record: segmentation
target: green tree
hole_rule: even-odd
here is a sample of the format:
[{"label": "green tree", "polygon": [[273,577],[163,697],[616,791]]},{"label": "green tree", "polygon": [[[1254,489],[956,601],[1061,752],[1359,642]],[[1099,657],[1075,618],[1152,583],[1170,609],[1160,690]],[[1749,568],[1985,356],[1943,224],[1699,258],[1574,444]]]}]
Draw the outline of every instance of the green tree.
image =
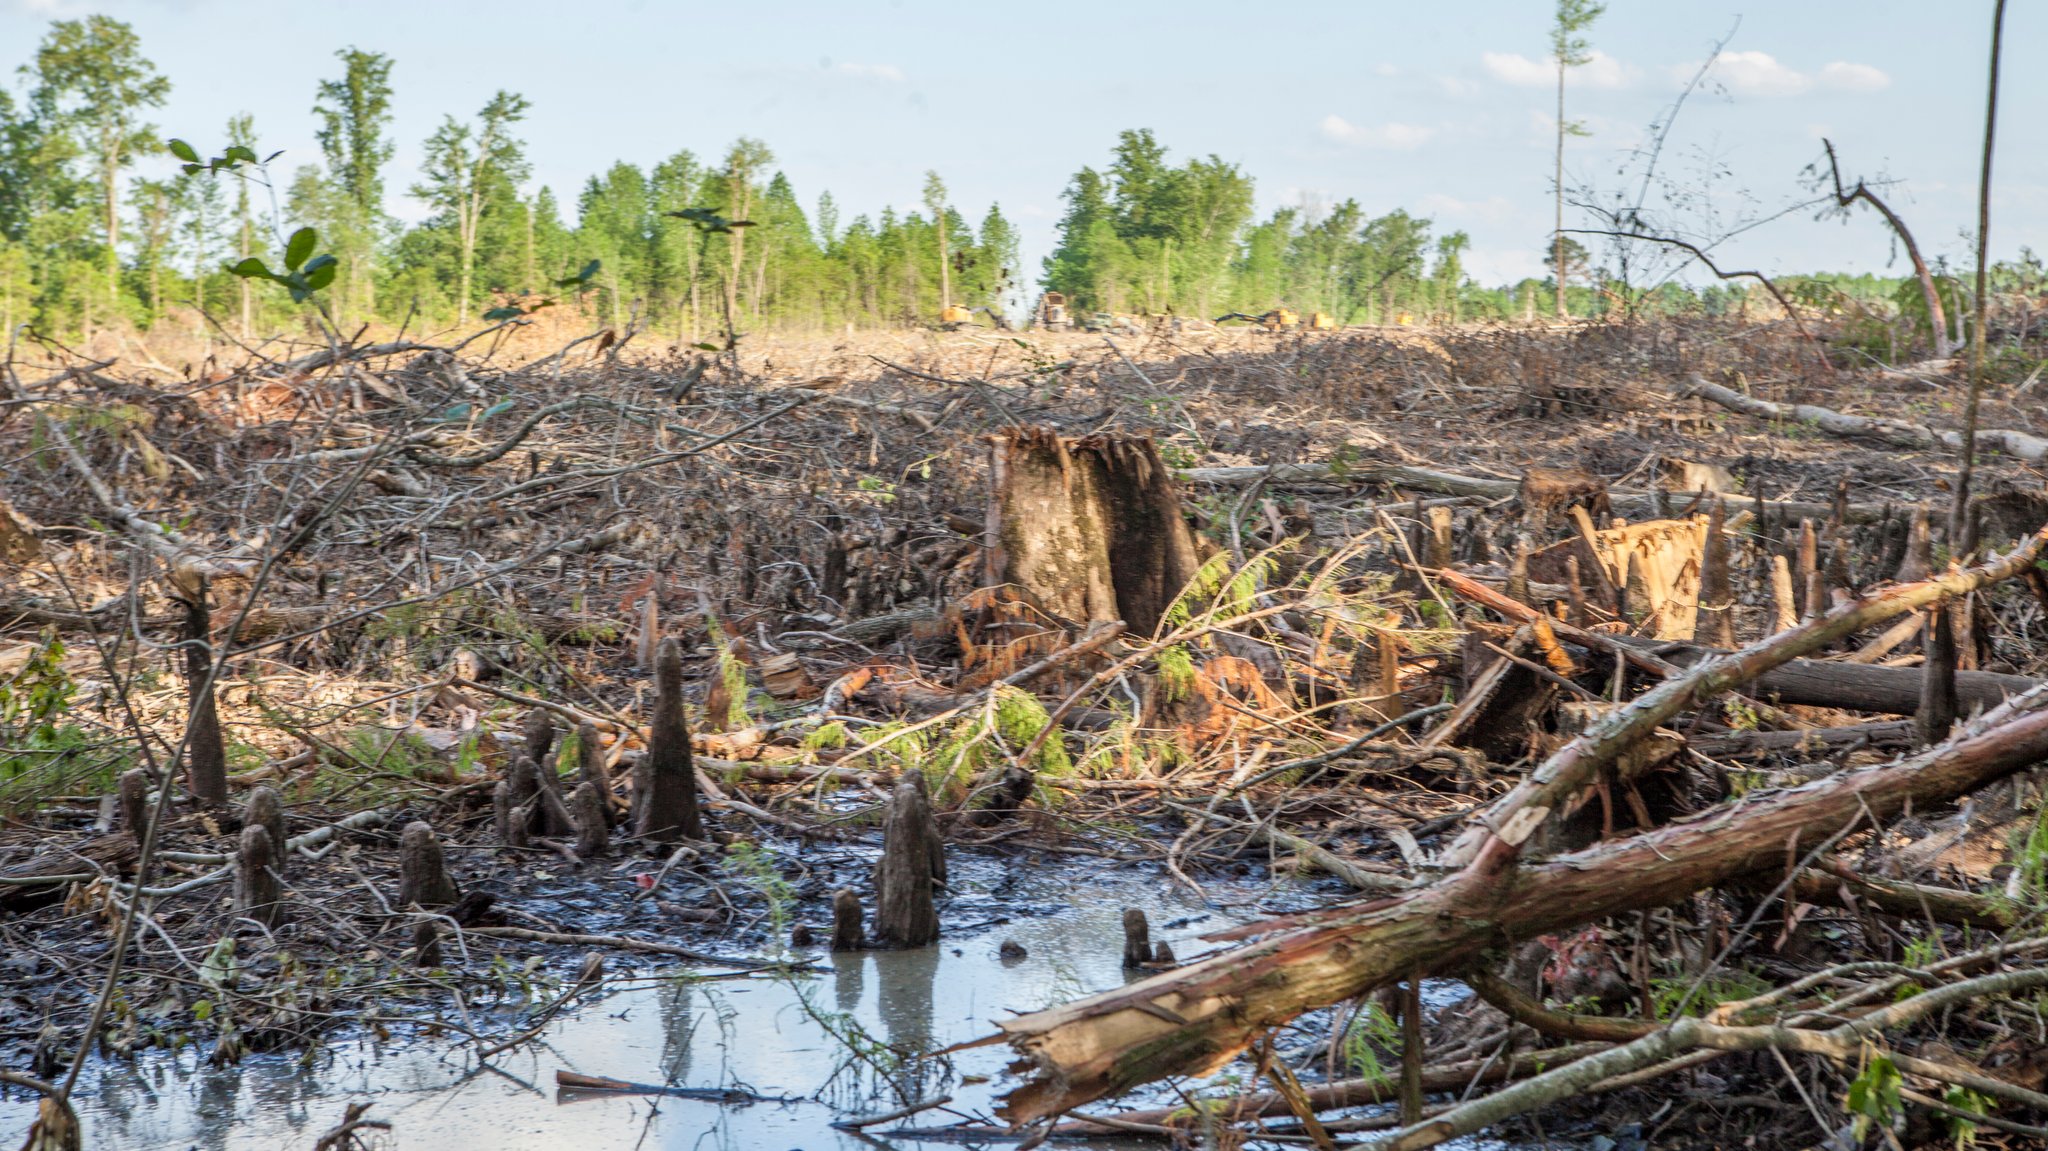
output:
[{"label": "green tree", "polygon": [[[235,180],[236,198],[234,210],[236,225],[235,253],[238,262],[260,254],[261,247],[258,243],[254,210],[249,181]],[[237,287],[241,337],[246,341],[254,337],[254,285],[251,279],[237,277]],[[229,118],[226,130],[229,145],[254,151],[256,141],[252,115],[241,113]]]},{"label": "green tree", "polygon": [[1587,134],[1583,123],[1566,120],[1564,113],[1565,80],[1568,69],[1591,62],[1589,44],[1582,34],[1605,10],[1605,5],[1591,0],[1557,0],[1551,35],[1552,53],[1557,65],[1557,100],[1554,187],[1555,220],[1554,229],[1554,263],[1556,274],[1556,310],[1559,318],[1567,317],[1563,214],[1564,191],[1562,165],[1565,141],[1568,136],[1583,136]]},{"label": "green tree", "polygon": [[340,188],[343,211],[336,213],[325,232],[340,250],[347,273],[341,307],[366,316],[374,311],[375,242],[383,217],[383,169],[396,151],[387,133],[392,116],[391,57],[350,47],[334,53],[344,66],[342,78],[319,82],[313,111],[320,124],[317,135],[329,176]]},{"label": "green tree", "polygon": [[940,288],[940,311],[951,306],[951,293],[947,225],[947,190],[936,170],[927,170],[921,197],[935,225]]},{"label": "green tree", "polygon": [[468,323],[481,225],[497,191],[518,185],[529,174],[523,143],[512,134],[512,127],[525,118],[529,105],[524,96],[499,90],[483,108],[472,125],[460,123],[449,115],[426,143],[425,180],[413,186],[412,194],[437,208],[455,232],[457,268],[457,323]]},{"label": "green tree", "polygon": [[99,14],[81,19],[54,22],[38,50],[32,68],[37,84],[36,104],[53,114],[55,125],[73,135],[83,156],[89,160],[100,190],[106,278],[110,294],[119,292],[120,174],[139,155],[155,148],[154,127],[141,121],[143,110],[164,104],[171,86],[141,54],[139,39],[129,25]]},{"label": "green tree", "polygon": [[[729,150],[720,177],[725,193],[724,216],[736,225],[751,225],[750,215],[757,195],[756,178],[759,172],[774,162],[774,155],[764,142],[750,137],[741,137]],[[728,263],[724,289],[728,325],[737,324],[740,313],[739,290],[744,274],[745,247],[747,227],[735,226],[721,234],[727,248]],[[758,316],[761,301],[756,297],[752,302]]]}]

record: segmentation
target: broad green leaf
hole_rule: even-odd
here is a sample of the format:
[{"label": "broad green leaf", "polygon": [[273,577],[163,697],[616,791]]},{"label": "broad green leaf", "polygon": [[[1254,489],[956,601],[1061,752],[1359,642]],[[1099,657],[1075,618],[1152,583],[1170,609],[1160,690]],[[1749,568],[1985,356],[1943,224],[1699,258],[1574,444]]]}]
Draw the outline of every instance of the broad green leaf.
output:
[{"label": "broad green leaf", "polygon": [[196,163],[199,158],[194,148],[188,143],[180,139],[173,138],[167,141],[166,147],[178,159],[189,162]]},{"label": "broad green leaf", "polygon": [[228,272],[239,277],[248,278],[271,278],[271,274],[262,260],[252,256],[235,263],[223,265]]},{"label": "broad green leaf", "polygon": [[322,265],[315,261],[318,266],[302,273],[304,281],[309,289],[318,291],[330,285],[336,277],[339,265],[330,257],[320,257],[328,261]]},{"label": "broad green leaf", "polygon": [[478,416],[478,420],[486,420],[510,410],[515,406],[513,400],[504,400],[492,405],[486,409]]},{"label": "broad green leaf", "polygon": [[517,318],[525,314],[522,310],[516,307],[497,307],[487,310],[482,314],[482,318],[487,321],[502,321]]},{"label": "broad green leaf", "polygon": [[714,344],[708,343],[698,343],[691,346],[695,349],[710,352],[717,352],[722,350],[719,345]]},{"label": "broad green leaf", "polygon": [[250,148],[240,145],[234,145],[226,148],[223,158],[232,161],[252,163],[258,163],[257,155]]},{"label": "broad green leaf", "polygon": [[296,272],[312,254],[317,242],[317,234],[314,228],[307,226],[299,229],[289,238],[284,257],[285,268]]}]

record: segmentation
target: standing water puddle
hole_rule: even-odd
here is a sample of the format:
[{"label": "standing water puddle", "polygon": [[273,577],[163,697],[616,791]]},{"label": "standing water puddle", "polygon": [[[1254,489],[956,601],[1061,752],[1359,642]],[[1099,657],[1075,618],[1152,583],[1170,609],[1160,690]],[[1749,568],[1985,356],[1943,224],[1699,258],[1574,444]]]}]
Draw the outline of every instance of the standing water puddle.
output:
[{"label": "standing water puddle", "polygon": [[[1122,876],[1030,882],[1034,899],[1058,910],[955,933],[933,948],[815,956],[820,971],[795,977],[695,982],[682,978],[651,980],[596,1000],[548,1027],[538,1041],[497,1057],[482,1071],[464,1050],[442,1042],[346,1039],[321,1052],[310,1069],[289,1055],[254,1055],[235,1068],[213,1069],[193,1050],[94,1066],[76,1100],[88,1145],[145,1151],[309,1148],[353,1100],[374,1100],[369,1116],[395,1125],[387,1145],[420,1148],[569,1151],[584,1148],[688,1149],[695,1151],[963,1146],[887,1138],[886,1131],[904,1125],[941,1126],[959,1118],[939,1110],[876,1126],[867,1137],[832,1129],[835,1118],[890,1110],[898,1100],[869,1075],[845,1069],[849,1051],[819,1020],[845,1013],[868,1036],[894,1047],[929,1050],[990,1034],[992,1020],[1121,984],[1122,909],[1139,905],[1182,959],[1209,948],[1195,937],[1250,918],[1266,886],[1209,889],[1235,909],[1222,911],[1158,880]],[[950,1078],[930,1069],[915,1095],[952,1094],[952,1110],[985,1117],[1001,1089],[1010,1049],[995,1045],[954,1054]],[[794,1100],[736,1105],[674,1097],[557,1093],[557,1070],[675,1087],[729,1088]],[[24,1131],[33,1116],[32,1102],[0,1101],[0,1132]],[[946,907],[951,921],[971,923],[982,898],[965,893]],[[1024,958],[1004,960],[997,949],[1007,939],[1027,949]],[[1104,1139],[1088,1147],[1159,1146]]]}]

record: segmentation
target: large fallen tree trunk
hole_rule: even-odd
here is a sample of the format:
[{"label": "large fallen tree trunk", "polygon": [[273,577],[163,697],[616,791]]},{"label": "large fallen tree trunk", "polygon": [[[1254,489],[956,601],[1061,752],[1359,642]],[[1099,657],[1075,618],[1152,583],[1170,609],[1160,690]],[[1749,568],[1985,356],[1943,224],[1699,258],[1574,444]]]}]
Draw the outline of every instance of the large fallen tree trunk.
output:
[{"label": "large fallen tree trunk", "polygon": [[2048,690],[2038,690],[2005,705],[1947,744],[1890,764],[1851,771],[1783,792],[1758,793],[1699,817],[1566,856],[1492,872],[1476,866],[1417,891],[1296,919],[1287,929],[1220,956],[1082,1000],[997,1024],[1035,1076],[1007,1095],[998,1113],[1013,1124],[1026,1123],[1171,1074],[1212,1074],[1270,1029],[1312,1009],[1352,998],[1414,973],[1455,970],[1488,948],[1623,912],[1666,906],[1696,891],[1757,873],[1782,872],[1788,861],[1835,839],[1862,821],[1953,800],[2048,758]]},{"label": "large fallen tree trunk", "polygon": [[[1747,694],[1773,703],[1827,707],[1900,715],[1913,714],[1918,707],[1923,672],[1917,667],[1889,667],[1841,661],[1795,659],[1752,679]],[[2027,676],[1979,671],[1955,672],[1956,702],[1961,712],[1967,714],[1973,709],[1988,710],[2003,701],[2038,686],[2042,681]],[[1712,649],[1662,644],[1655,645],[1656,654],[1681,665],[1690,665],[1726,654]]]},{"label": "large fallen tree trunk", "polygon": [[[1235,487],[1260,482],[1282,487],[1303,485],[1361,487],[1377,484],[1414,491],[1495,500],[1518,496],[1523,488],[1519,481],[1470,476],[1408,465],[1353,461],[1346,463],[1312,463],[1177,469],[1175,475],[1184,483]],[[1678,490],[1660,493],[1610,490],[1607,494],[1611,511],[1630,519],[1662,518],[1696,494]],[[1792,500],[1763,500],[1765,506],[1791,520],[1806,518],[1822,521],[1832,519],[1837,509],[1834,503]],[[1852,523],[1874,523],[1897,511],[1894,505],[1858,503],[1844,506],[1845,519]]]},{"label": "large fallen tree trunk", "polygon": [[[1868,438],[1906,447],[1961,449],[1962,432],[1878,417],[1857,416],[1814,405],[1771,401],[1754,398],[1694,375],[1685,394],[1705,398],[1729,410],[1752,416],[1810,424],[1829,434],[1850,438]],[[1975,433],[1978,448],[1993,448],[2031,464],[2048,462],[2048,440],[2016,430],[1980,429]]]},{"label": "large fallen tree trunk", "polygon": [[1811,847],[1847,830],[1854,820],[1947,801],[2048,757],[2048,712],[2038,689],[1994,711],[1962,737],[1909,760],[1829,778],[1788,792],[1756,794],[1686,822],[1536,864],[1524,861],[1522,846],[1604,767],[1669,718],[1833,641],[1918,608],[2009,578],[2029,566],[2048,541],[2047,527],[2008,555],[1979,567],[1876,592],[1742,651],[1709,661],[1659,685],[1572,740],[1493,806],[1447,853],[1458,873],[1411,893],[1262,926],[1276,933],[1243,949],[1084,1000],[998,1024],[1037,1075],[1007,1096],[1001,1113],[1013,1123],[1028,1122],[1161,1077],[1215,1071],[1272,1026],[1419,971],[1455,969],[1489,946],[1581,924],[1620,912],[1664,906],[1690,894],[1797,857],[1802,840]]}]

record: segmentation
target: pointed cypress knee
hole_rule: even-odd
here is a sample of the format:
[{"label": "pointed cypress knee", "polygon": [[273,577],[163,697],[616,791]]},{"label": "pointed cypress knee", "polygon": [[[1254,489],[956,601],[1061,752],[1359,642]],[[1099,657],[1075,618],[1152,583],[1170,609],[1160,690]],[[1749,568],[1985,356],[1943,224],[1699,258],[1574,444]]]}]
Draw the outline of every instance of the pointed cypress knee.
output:
[{"label": "pointed cypress knee", "polygon": [[610,780],[605,768],[603,747],[599,732],[594,725],[586,722],[577,726],[578,777],[582,783],[590,785],[596,791],[607,828],[614,828],[619,820],[612,801]]},{"label": "pointed cypress knee", "polygon": [[672,843],[680,839],[702,840],[704,836],[698,805],[696,781],[682,694],[682,659],[680,643],[672,637],[662,641],[655,656],[656,697],[651,718],[647,751],[636,773],[636,785],[644,783],[644,803],[641,788],[636,786],[637,835],[661,843]]},{"label": "pointed cypress knee", "polygon": [[284,872],[289,849],[284,815],[281,800],[277,792],[268,786],[259,786],[251,791],[244,809],[243,822],[245,826],[253,824],[263,826],[269,833],[274,856],[274,866],[280,875]]},{"label": "pointed cypress knee", "polygon": [[456,886],[447,873],[442,848],[431,825],[424,821],[414,821],[405,826],[401,834],[400,857],[401,878],[397,903],[400,908],[416,904],[422,907],[440,907],[455,903],[459,897]]},{"label": "pointed cypress knee", "polygon": [[268,829],[258,822],[243,827],[240,839],[234,881],[234,904],[237,915],[255,920],[269,927],[276,927],[282,918],[282,891],[276,868],[274,846]]},{"label": "pointed cypress knee", "polygon": [[522,726],[524,754],[537,764],[546,764],[557,734],[552,716],[544,708],[534,707],[528,711]]},{"label": "pointed cypress knee", "polygon": [[883,941],[900,946],[921,946],[935,941],[940,934],[934,899],[934,886],[945,881],[943,848],[931,807],[926,780],[921,771],[905,771],[896,784],[885,821],[883,852],[875,867],[876,900],[875,935]]},{"label": "pointed cypress knee", "polygon": [[228,798],[226,755],[212,684],[213,650],[210,640],[209,582],[203,574],[181,573],[172,579],[176,597],[184,612],[183,644],[186,657],[188,724],[186,747],[188,791],[197,802],[208,807],[224,807]]},{"label": "pointed cypress knee", "polygon": [[513,847],[526,847],[529,841],[527,829],[527,812],[514,801],[515,786],[512,780],[498,781],[493,793],[493,810],[495,827],[502,844]]},{"label": "pointed cypress knee", "polygon": [[1956,718],[1957,702],[1955,680],[1957,661],[1957,650],[1948,604],[1938,604],[1929,610],[1924,642],[1925,652],[1919,709],[1915,716],[1915,736],[1922,747],[1948,739]]},{"label": "pointed cypress knee", "polygon": [[1129,908],[1123,912],[1124,945],[1122,965],[1127,970],[1140,969],[1153,960],[1154,952],[1149,937],[1149,924],[1143,909]]},{"label": "pointed cypress knee", "polygon": [[833,952],[862,950],[866,944],[863,926],[864,913],[858,894],[849,888],[840,888],[834,892],[832,899],[833,927],[830,947]]}]

